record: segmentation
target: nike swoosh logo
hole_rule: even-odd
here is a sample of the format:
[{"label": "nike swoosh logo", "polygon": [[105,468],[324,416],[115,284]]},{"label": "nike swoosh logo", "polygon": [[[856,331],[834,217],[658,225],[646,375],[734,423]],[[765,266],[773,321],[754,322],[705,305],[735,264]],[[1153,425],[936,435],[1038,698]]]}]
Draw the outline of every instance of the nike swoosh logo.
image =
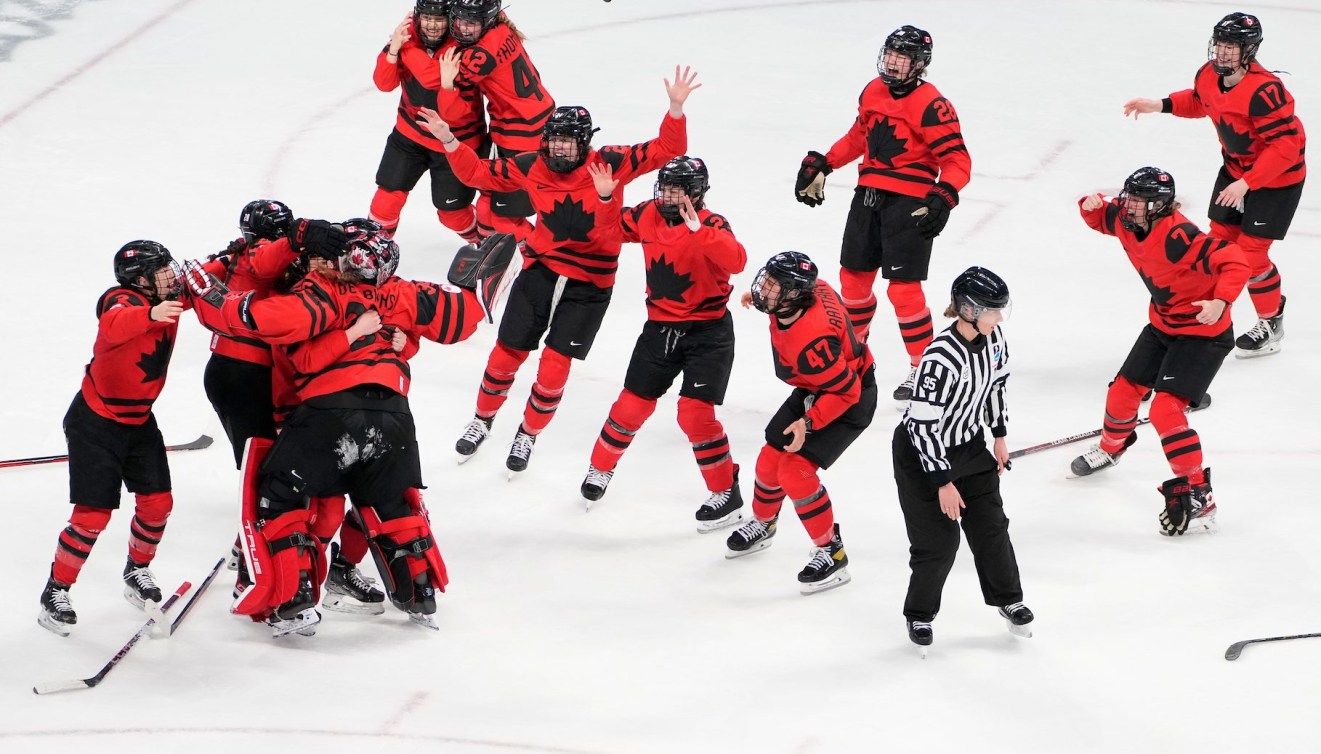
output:
[{"label": "nike swoosh logo", "polygon": [[579,342],[570,341],[570,345],[571,347],[575,347],[580,346],[583,344]]},{"label": "nike swoosh logo", "polygon": [[444,201],[447,205],[455,203],[459,201],[458,199],[448,199]]},{"label": "nike swoosh logo", "polygon": [[902,266],[891,266],[889,270],[893,271],[902,269]]},{"label": "nike swoosh logo", "polygon": [[692,385],[696,388],[698,388],[703,387],[707,385],[707,383],[695,383]]},{"label": "nike swoosh logo", "polygon": [[494,206],[497,207],[503,207],[507,206],[507,203],[501,202],[493,202]]},{"label": "nike swoosh logo", "polygon": [[1253,224],[1255,226],[1261,226],[1267,224],[1264,222],[1258,222],[1254,221]]},{"label": "nike swoosh logo", "polygon": [[1164,381],[1171,380],[1175,378],[1172,376],[1166,376],[1161,379]]}]

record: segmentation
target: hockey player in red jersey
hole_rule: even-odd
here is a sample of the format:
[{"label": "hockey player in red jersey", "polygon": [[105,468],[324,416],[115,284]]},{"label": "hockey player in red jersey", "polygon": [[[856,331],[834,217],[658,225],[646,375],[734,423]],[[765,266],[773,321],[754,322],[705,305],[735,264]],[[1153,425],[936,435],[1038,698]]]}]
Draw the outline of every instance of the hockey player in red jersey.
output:
[{"label": "hockey player in red jersey", "polygon": [[[637,341],[624,380],[624,388],[610,410],[594,449],[581,493],[590,502],[602,498],[620,459],[677,376],[683,375],[678,404],[678,421],[692,448],[710,495],[696,512],[698,532],[713,531],[737,522],[743,502],[728,437],[714,410],[723,401],[734,359],[734,331],[728,304],[731,289],[730,276],[743,271],[747,256],[724,217],[706,209],[705,197],[709,186],[709,170],[702,159],[683,155],[668,162],[658,173],[653,199],[622,211],[623,240],[642,244],[647,276],[647,321]],[[597,190],[606,196],[614,188],[597,180]]]},{"label": "hockey player in red jersey", "polygon": [[[389,599],[415,622],[434,627],[435,590],[443,590],[448,578],[419,497],[409,491],[422,486],[414,425],[407,398],[411,375],[407,362],[393,349],[392,337],[380,330],[355,342],[329,366],[302,373],[295,361],[295,383],[301,400],[268,453],[249,455],[252,466],[245,466],[244,513],[245,556],[255,583],[237,598],[233,611],[268,620],[277,635],[313,630],[320,617],[314,608],[326,566],[306,500],[348,493],[363,522]],[[301,343],[329,331],[350,327],[370,310],[378,311],[385,326],[442,343],[459,342],[472,334],[485,314],[514,255],[515,241],[508,235],[491,236],[479,249],[468,246],[458,252],[446,285],[398,280],[393,274],[398,262],[398,247],[381,231],[350,232],[347,249],[311,254],[336,260],[338,273],[329,278],[314,270],[287,295],[255,301],[247,294],[230,294],[212,278],[189,268],[188,281],[211,327],[254,335],[275,344]],[[297,245],[305,228],[297,226],[291,235]]]},{"label": "hockey player in red jersey", "polygon": [[770,334],[776,376],[795,388],[766,426],[765,443],[757,460],[752,516],[727,538],[727,559],[743,556],[767,548],[777,531],[777,518],[787,495],[815,546],[808,563],[798,575],[803,595],[840,587],[851,579],[846,569],[848,562],[829,495],[817,472],[829,468],[871,423],[877,405],[873,358],[866,344],[856,338],[843,305],[835,291],[818,277],[817,265],[804,254],[790,251],[774,255],[759,272],[741,302],[770,316]]},{"label": "hockey player in red jersey", "polygon": [[[460,47],[447,53],[442,60],[441,114],[458,136],[456,124],[449,120],[444,107],[449,101],[462,97],[465,87],[476,87],[485,98],[495,156],[502,158],[536,150],[540,145],[542,128],[556,106],[523,45],[524,36],[501,9],[501,0],[450,0],[450,34]],[[509,232],[524,242],[532,229],[527,219],[534,211],[525,190],[484,190],[478,202],[477,217],[480,233]],[[485,151],[477,150],[482,157],[488,156]]]},{"label": "hockey player in red jersey", "polygon": [[114,256],[113,267],[117,285],[103,293],[97,303],[98,333],[80,390],[74,397],[63,424],[68,446],[70,500],[74,511],[59,539],[49,577],[40,597],[39,625],[64,637],[78,620],[68,593],[119,503],[121,484],[134,494],[136,500],[123,576],[126,600],[140,608],[148,601],[159,603],[163,597],[150,567],[174,504],[166,450],[151,407],[163,388],[177,332],[177,319],[187,306],[177,300],[182,288],[171,252],[155,241],[137,240],[124,245]]},{"label": "hockey player in red jersey", "polygon": [[[523,249],[524,264],[510,291],[508,304],[480,386],[475,416],[455,445],[464,461],[483,443],[520,367],[546,336],[536,380],[505,464],[512,474],[526,470],[538,434],[549,424],[562,398],[572,359],[586,359],[610,301],[622,240],[619,218],[622,187],[639,176],[657,169],[686,150],[687,140],[683,104],[697,85],[695,71],[676,68],[675,82],[665,81],[670,106],[655,140],[630,146],[590,147],[594,129],[589,111],[582,107],[559,107],[544,127],[539,151],[485,161],[457,139],[435,111],[420,112],[432,132],[446,146],[457,174],[466,182],[484,190],[527,189],[538,220]],[[619,185],[612,196],[598,196],[590,170],[608,165]]]},{"label": "hockey player in red jersey", "polygon": [[1230,307],[1241,291],[1249,274],[1242,250],[1234,243],[1203,233],[1178,211],[1173,176],[1155,167],[1143,167],[1129,176],[1119,197],[1107,201],[1100,193],[1086,196],[1078,202],[1083,219],[1093,230],[1117,237],[1150,293],[1149,324],[1145,327],[1108,390],[1101,441],[1072,462],[1072,473],[1082,476],[1113,466],[1134,441],[1139,406],[1147,392],[1154,391],[1149,413],[1174,477],[1160,486],[1166,505],[1159,515],[1162,535],[1181,535],[1192,528],[1202,530],[1214,528],[1216,507],[1212,494],[1210,469],[1204,467],[1199,434],[1189,426],[1185,410],[1202,399],[1234,343]]},{"label": "hockey player in red jersey", "polygon": [[1284,333],[1282,319],[1285,301],[1280,274],[1269,254],[1273,242],[1284,239],[1300,201],[1306,172],[1304,155],[1306,140],[1303,124],[1295,114],[1295,102],[1277,75],[1265,68],[1255,59],[1264,35],[1257,17],[1238,12],[1229,14],[1213,27],[1207,62],[1196,72],[1193,88],[1172,93],[1163,100],[1135,98],[1124,104],[1124,114],[1170,113],[1183,118],[1211,118],[1222,147],[1223,164],[1216,179],[1208,212],[1211,234],[1238,244],[1251,271],[1247,289],[1258,317],[1256,325],[1235,340],[1237,358],[1248,358],[1278,352]]},{"label": "hockey player in red jersey", "polygon": [[480,152],[491,147],[481,94],[474,85],[460,81],[447,96],[440,96],[441,84],[437,58],[456,49],[459,43],[448,37],[450,0],[417,0],[414,10],[394,29],[389,42],[377,57],[373,80],[380,92],[401,91],[395,127],[388,138],[376,175],[377,190],[371,204],[370,217],[392,235],[396,232],[403,206],[424,172],[430,175],[431,198],[441,224],[469,242],[477,242],[477,215],[472,203],[477,192],[464,184],[453,174],[442,146],[417,121],[417,110],[422,107],[438,109],[452,125],[455,135]]},{"label": "hockey player in red jersey", "polygon": [[909,373],[892,395],[903,407],[912,396],[914,373],[925,347],[933,338],[933,323],[921,283],[927,276],[934,237],[940,234],[970,177],[971,162],[953,105],[931,84],[923,80],[932,58],[932,39],[926,31],[906,25],[887,36],[877,63],[879,75],[861,92],[856,123],[825,155],[812,151],[803,159],[795,185],[795,198],[813,208],[824,201],[824,177],[861,156],[858,183],[845,227],[841,253],[840,292],[856,334],[866,342],[878,302],[872,289],[878,272],[888,282],[887,295],[896,313],[900,334],[911,364]]}]

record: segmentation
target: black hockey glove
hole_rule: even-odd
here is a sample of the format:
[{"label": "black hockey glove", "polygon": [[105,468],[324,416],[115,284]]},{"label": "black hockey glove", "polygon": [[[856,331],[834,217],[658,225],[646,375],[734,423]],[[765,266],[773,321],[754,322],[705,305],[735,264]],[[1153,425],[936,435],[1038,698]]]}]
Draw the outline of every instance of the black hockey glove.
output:
[{"label": "black hockey glove", "polygon": [[800,202],[810,207],[818,206],[824,202],[824,180],[833,170],[828,164],[824,155],[815,151],[810,151],[802,161],[795,184],[795,198]]},{"label": "black hockey glove", "polygon": [[322,220],[300,218],[293,221],[288,231],[288,235],[292,248],[301,255],[320,258],[332,261],[338,260],[346,251],[348,239],[342,226]]},{"label": "black hockey glove", "polygon": [[1187,529],[1192,514],[1191,486],[1186,477],[1179,477],[1165,482],[1159,489],[1166,499],[1166,508],[1159,514],[1158,519],[1162,529],[1161,533],[1167,536],[1183,535]]},{"label": "black hockey glove", "polygon": [[203,302],[217,309],[221,308],[225,297],[229,292],[228,287],[203,267],[200,263],[194,260],[186,260],[183,264],[183,275],[184,283],[190,295],[195,299]]},{"label": "black hockey glove", "polygon": [[925,238],[934,238],[941,233],[947,222],[950,212],[959,202],[958,191],[951,185],[944,182],[937,182],[930,190],[922,202],[924,206],[920,207],[911,214],[918,218],[917,227]]}]

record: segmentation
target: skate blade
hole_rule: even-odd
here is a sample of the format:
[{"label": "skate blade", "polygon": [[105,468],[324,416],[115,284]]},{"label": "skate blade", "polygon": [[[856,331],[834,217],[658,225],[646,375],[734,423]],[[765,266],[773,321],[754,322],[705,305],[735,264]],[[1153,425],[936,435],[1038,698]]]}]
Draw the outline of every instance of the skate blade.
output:
[{"label": "skate blade", "polygon": [[408,616],[410,623],[428,629],[439,632],[440,628],[433,616],[419,613],[413,613],[409,612]]},{"label": "skate blade", "polygon": [[800,593],[804,595],[811,595],[827,591],[845,585],[851,581],[851,576],[846,569],[841,569],[827,578],[821,581],[807,584],[800,584]]},{"label": "skate blade", "polygon": [[722,518],[709,521],[697,521],[696,528],[699,533],[706,534],[736,525],[742,523],[743,519],[743,512],[741,508],[734,511]]},{"label": "skate blade", "polygon": [[458,465],[462,465],[466,463],[470,460],[475,456],[476,451],[472,454],[464,455],[456,452],[456,462]]},{"label": "skate blade", "polygon": [[366,615],[379,615],[384,614],[385,610],[384,602],[376,603],[363,602],[351,596],[328,593],[321,604],[324,610],[345,614]]},{"label": "skate blade", "polygon": [[1017,625],[1006,619],[1006,625],[1010,633],[1021,638],[1032,638],[1033,634],[1030,624],[1021,625]]},{"label": "skate blade", "polygon": [[929,646],[923,645],[914,645],[919,659],[925,660],[927,657]]},{"label": "skate blade", "polygon": [[45,610],[41,608],[37,620],[38,624],[42,627],[61,637],[67,638],[71,632],[71,624],[66,624],[55,620],[47,614]]},{"label": "skate blade", "polygon": [[1248,351],[1236,348],[1234,350],[1234,356],[1238,359],[1251,359],[1269,355],[1276,353],[1280,351],[1280,345],[1276,343],[1254,351]]},{"label": "skate blade", "polygon": [[737,551],[727,548],[725,555],[726,559],[733,559],[746,556],[758,552],[767,548],[771,545],[771,540],[767,539],[753,545],[746,550],[741,551]]},{"label": "skate blade", "polygon": [[315,635],[317,625],[321,620],[321,615],[313,609],[309,608],[301,612],[294,619],[282,620],[274,619],[268,622],[272,629],[272,638],[279,638],[294,633],[309,637]]}]

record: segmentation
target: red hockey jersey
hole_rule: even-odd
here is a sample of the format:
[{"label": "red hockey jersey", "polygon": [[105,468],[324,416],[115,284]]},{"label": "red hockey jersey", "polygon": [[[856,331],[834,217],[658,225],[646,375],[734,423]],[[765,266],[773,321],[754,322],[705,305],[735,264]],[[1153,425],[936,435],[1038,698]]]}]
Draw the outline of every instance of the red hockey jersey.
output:
[{"label": "red hockey jersey", "polygon": [[815,289],[816,301],[787,328],[774,317],[770,318],[771,343],[777,378],[791,385],[811,391],[816,397],[806,415],[815,428],[825,427],[858,402],[861,395],[863,376],[872,368],[874,361],[868,346],[857,339],[838,294],[825,281],[818,281]]},{"label": "red hockey jersey", "polygon": [[1302,122],[1294,114],[1294,101],[1278,77],[1254,61],[1242,81],[1226,91],[1209,61],[1196,74],[1193,88],[1173,93],[1169,97],[1169,111],[1178,117],[1193,118],[1210,117],[1215,127],[1221,144],[1224,163],[1231,177],[1246,179],[1250,189],[1286,187],[1299,183],[1306,177],[1304,154],[1306,139]]},{"label": "red hockey jersey", "polygon": [[[486,98],[492,139],[496,145],[507,150],[534,151],[539,148],[542,128],[556,106],[518,37],[508,25],[500,23],[484,33],[478,43],[462,48],[461,65],[456,85],[476,86]],[[441,90],[441,100],[455,97],[455,93]]]},{"label": "red hockey jersey", "polygon": [[657,139],[630,146],[609,146],[590,150],[583,165],[569,173],[558,173],[547,168],[537,152],[526,152],[506,158],[483,160],[463,144],[450,154],[450,165],[463,184],[483,190],[504,191],[527,190],[538,219],[523,252],[525,267],[539,261],[558,274],[605,288],[613,286],[622,240],[618,206],[613,208],[614,221],[597,216],[601,206],[588,165],[609,164],[618,183],[613,204],[621,201],[624,186],[641,175],[658,169],[671,159],[683,153],[687,148],[686,117],[677,119],[665,115]]},{"label": "red hockey jersey", "polygon": [[388,45],[378,54],[373,79],[379,91],[387,92],[402,87],[397,113],[396,130],[412,141],[435,152],[444,153],[444,147],[418,120],[418,110],[423,107],[436,110],[449,125],[455,136],[477,149],[487,148],[489,135],[480,92],[476,86],[456,78],[455,89],[442,95],[438,58],[458,43],[448,38],[433,54],[413,39],[402,45],[396,63],[390,63],[387,57]]},{"label": "red hockey jersey", "polygon": [[86,365],[81,392],[89,407],[101,416],[124,424],[142,425],[150,418],[152,406],[163,389],[178,328],[178,324],[150,320],[150,311],[153,306],[143,294],[129,288],[115,287],[104,292],[97,303],[98,333],[94,344],[92,361]]},{"label": "red hockey jersey", "polygon": [[858,115],[853,126],[825,155],[830,168],[839,168],[862,156],[858,185],[880,189],[908,196],[923,197],[937,180],[948,183],[961,192],[970,179],[971,160],[962,135],[957,114],[952,104],[929,82],[921,82],[909,93],[897,98],[878,76],[865,88],[859,98]]},{"label": "red hockey jersey", "polygon": [[625,242],[642,244],[646,267],[648,319],[660,321],[714,320],[724,316],[732,289],[730,276],[744,271],[747,259],[746,250],[736,238],[724,217],[705,209],[697,210],[702,224],[697,231],[691,231],[686,224],[670,225],[656,208],[654,199],[623,211],[621,225]]},{"label": "red hockey jersey", "polygon": [[1219,299],[1232,304],[1247,282],[1250,272],[1241,249],[1235,244],[1203,233],[1177,210],[1171,215],[1160,218],[1143,239],[1125,228],[1120,223],[1121,206],[1116,198],[1092,211],[1080,209],[1084,221],[1094,230],[1117,237],[1151,295],[1149,317],[1151,324],[1166,334],[1211,337],[1219,335],[1232,327],[1229,305],[1219,321],[1210,325],[1202,325],[1195,319],[1202,309],[1192,303],[1196,301]]},{"label": "red hockey jersey", "polygon": [[[273,241],[262,240],[236,254],[221,256],[204,264],[204,269],[226,284],[231,290],[251,291],[258,300],[271,295],[287,269],[299,257],[286,238]],[[231,358],[263,365],[269,365],[273,362],[269,345],[259,339],[245,336],[213,333],[210,346],[212,352]]]}]

